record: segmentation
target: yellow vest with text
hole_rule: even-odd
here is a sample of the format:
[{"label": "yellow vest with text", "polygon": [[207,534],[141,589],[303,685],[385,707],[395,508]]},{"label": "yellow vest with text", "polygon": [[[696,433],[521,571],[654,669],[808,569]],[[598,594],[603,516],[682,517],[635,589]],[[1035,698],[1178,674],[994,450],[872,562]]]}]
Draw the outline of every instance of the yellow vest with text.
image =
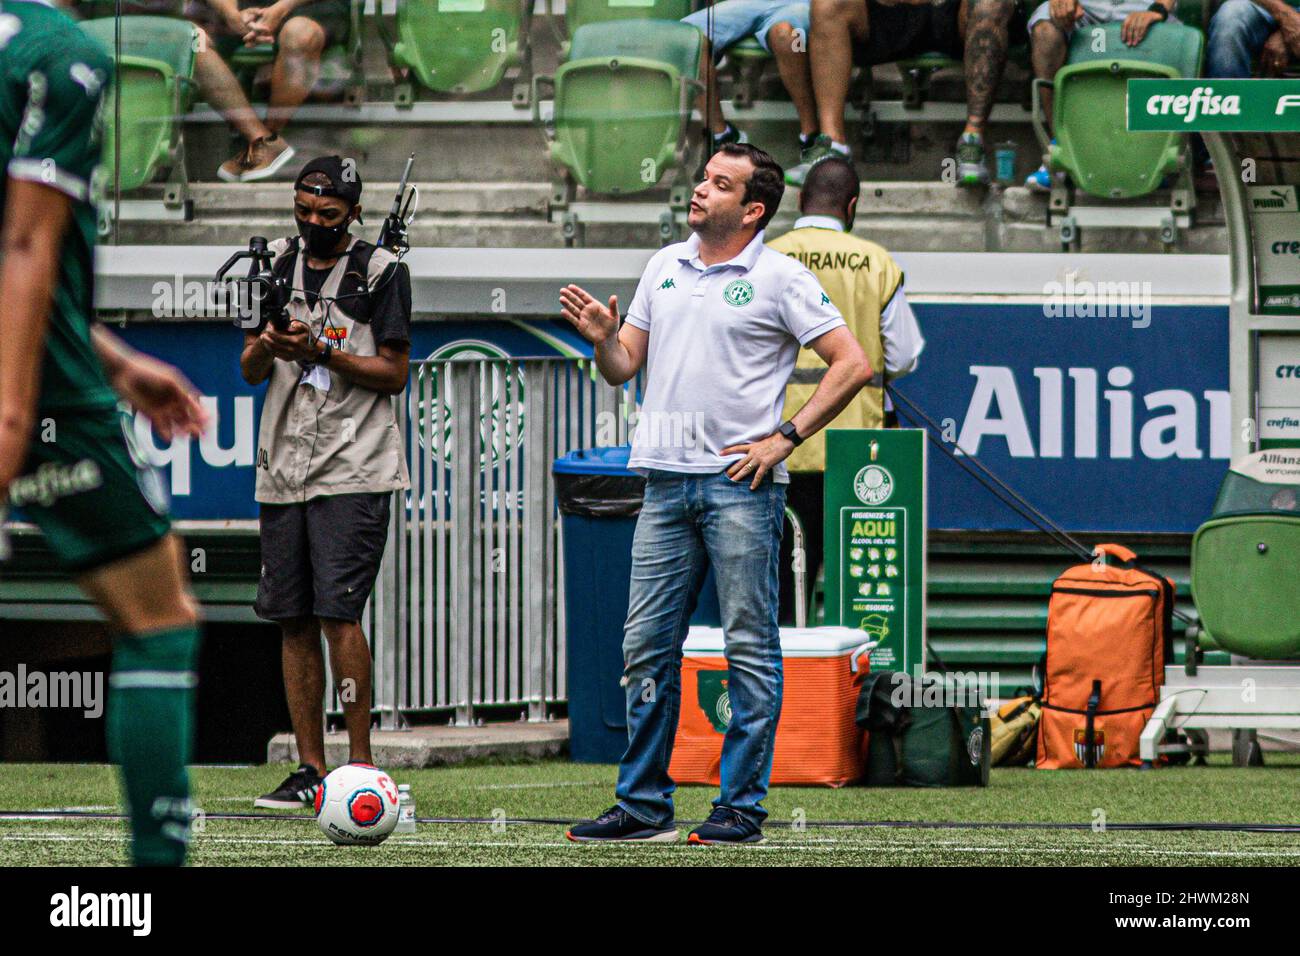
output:
[{"label": "yellow vest with text", "polygon": [[[884,426],[883,393],[884,348],[881,336],[881,314],[903,283],[903,273],[889,254],[879,245],[846,232],[817,227],[805,227],[791,231],[767,243],[771,248],[794,258],[811,270],[843,317],[848,328],[861,345],[877,378],[862,389],[827,428],[879,428]],[[787,388],[782,420],[788,420],[815,393],[818,381],[798,382],[801,370],[824,370],[826,365],[812,348],[801,348],[792,381]],[[791,472],[819,472],[825,469],[825,438],[823,429],[796,448],[786,463]]]}]

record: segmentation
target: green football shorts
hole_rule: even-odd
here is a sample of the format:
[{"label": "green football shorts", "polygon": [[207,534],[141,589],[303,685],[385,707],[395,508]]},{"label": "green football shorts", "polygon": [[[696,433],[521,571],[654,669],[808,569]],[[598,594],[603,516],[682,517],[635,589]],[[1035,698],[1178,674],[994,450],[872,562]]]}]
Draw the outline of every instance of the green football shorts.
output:
[{"label": "green football shorts", "polygon": [[41,412],[22,475],[10,485],[9,505],[22,510],[42,531],[60,567],[74,575],[111,564],[148,548],[170,531],[166,495],[160,473],[146,462],[135,445],[130,415],[113,406],[73,411]]}]

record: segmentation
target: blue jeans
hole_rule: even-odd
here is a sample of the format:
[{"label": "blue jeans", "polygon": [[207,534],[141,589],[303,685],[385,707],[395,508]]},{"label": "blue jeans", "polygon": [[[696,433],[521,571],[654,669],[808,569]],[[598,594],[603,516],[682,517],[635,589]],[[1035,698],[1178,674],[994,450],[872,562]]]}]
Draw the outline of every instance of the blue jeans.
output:
[{"label": "blue jeans", "polygon": [[1208,78],[1250,78],[1252,74],[1252,61],[1261,51],[1267,38],[1277,25],[1274,17],[1251,0],[1227,0],[1213,15],[1209,26],[1204,74]]},{"label": "blue jeans", "polygon": [[629,608],[623,644],[629,744],[620,764],[616,794],[620,807],[649,826],[668,826],[674,819],[674,783],[668,773],[681,703],[682,645],[708,568],[712,566],[717,584],[729,674],[728,690],[732,715],[723,743],[720,773],[722,790],[713,805],[731,808],[759,825],[767,814],[759,804],[766,795],[772,764],[774,740],[782,701],[783,675],[778,624],[778,569],[786,486],[767,479],[753,492],[748,481],[732,482],[724,472],[704,475],[651,471],[633,541]]}]

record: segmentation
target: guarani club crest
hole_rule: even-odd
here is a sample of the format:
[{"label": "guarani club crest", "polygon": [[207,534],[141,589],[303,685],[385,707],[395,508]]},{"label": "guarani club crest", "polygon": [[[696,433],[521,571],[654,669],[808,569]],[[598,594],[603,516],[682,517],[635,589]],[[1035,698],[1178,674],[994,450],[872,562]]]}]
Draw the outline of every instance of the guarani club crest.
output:
[{"label": "guarani club crest", "polygon": [[[419,425],[417,433],[421,447],[425,446],[427,435],[433,439],[433,456],[445,467],[451,466],[455,449],[452,433],[454,402],[450,393],[448,359],[504,360],[511,357],[498,346],[482,340],[460,339],[441,346],[429,354],[427,361],[440,364],[420,366],[410,394],[411,409]],[[523,440],[524,430],[525,375],[517,365],[494,361],[490,363],[491,375],[485,377],[479,428],[484,451],[480,454],[480,469],[499,466]]]},{"label": "guarani club crest", "polygon": [[726,286],[723,292],[723,298],[730,305],[734,307],[742,307],[752,301],[754,294],[753,286],[747,280],[739,279],[733,281]]}]

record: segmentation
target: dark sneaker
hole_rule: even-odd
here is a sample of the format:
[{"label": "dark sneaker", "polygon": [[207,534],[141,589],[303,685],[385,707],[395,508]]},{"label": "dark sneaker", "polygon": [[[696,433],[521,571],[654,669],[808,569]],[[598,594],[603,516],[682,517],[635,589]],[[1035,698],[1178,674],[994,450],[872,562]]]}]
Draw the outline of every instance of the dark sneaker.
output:
[{"label": "dark sneaker", "polygon": [[715,807],[707,821],[691,831],[688,837],[688,843],[706,845],[720,844],[724,845],[755,844],[763,843],[764,839],[760,827],[744,817],[738,812],[726,807]]},{"label": "dark sneaker", "polygon": [[566,831],[566,838],[576,842],[632,841],[649,842],[677,842],[678,832],[675,826],[660,828],[648,826],[616,805],[607,810],[594,820],[577,824]]},{"label": "dark sneaker", "polygon": [[728,121],[723,132],[719,134],[713,134],[712,138],[715,151],[725,144],[730,143],[746,144],[750,142],[747,135],[744,131],[739,130],[732,124]]},{"label": "dark sneaker", "polygon": [[274,790],[254,800],[255,808],[274,809],[296,809],[313,806],[316,795],[323,782],[316,768],[303,763]]},{"label": "dark sneaker", "polygon": [[829,157],[837,155],[851,161],[851,152],[845,147],[837,147],[829,135],[821,134],[816,137],[809,146],[801,150],[800,163],[784,171],[786,184],[801,189],[808,174],[814,165]]},{"label": "dark sneaker", "polygon": [[966,133],[960,138],[956,149],[957,171],[957,185],[962,186],[977,186],[988,185],[990,178],[982,137],[975,134]]}]

